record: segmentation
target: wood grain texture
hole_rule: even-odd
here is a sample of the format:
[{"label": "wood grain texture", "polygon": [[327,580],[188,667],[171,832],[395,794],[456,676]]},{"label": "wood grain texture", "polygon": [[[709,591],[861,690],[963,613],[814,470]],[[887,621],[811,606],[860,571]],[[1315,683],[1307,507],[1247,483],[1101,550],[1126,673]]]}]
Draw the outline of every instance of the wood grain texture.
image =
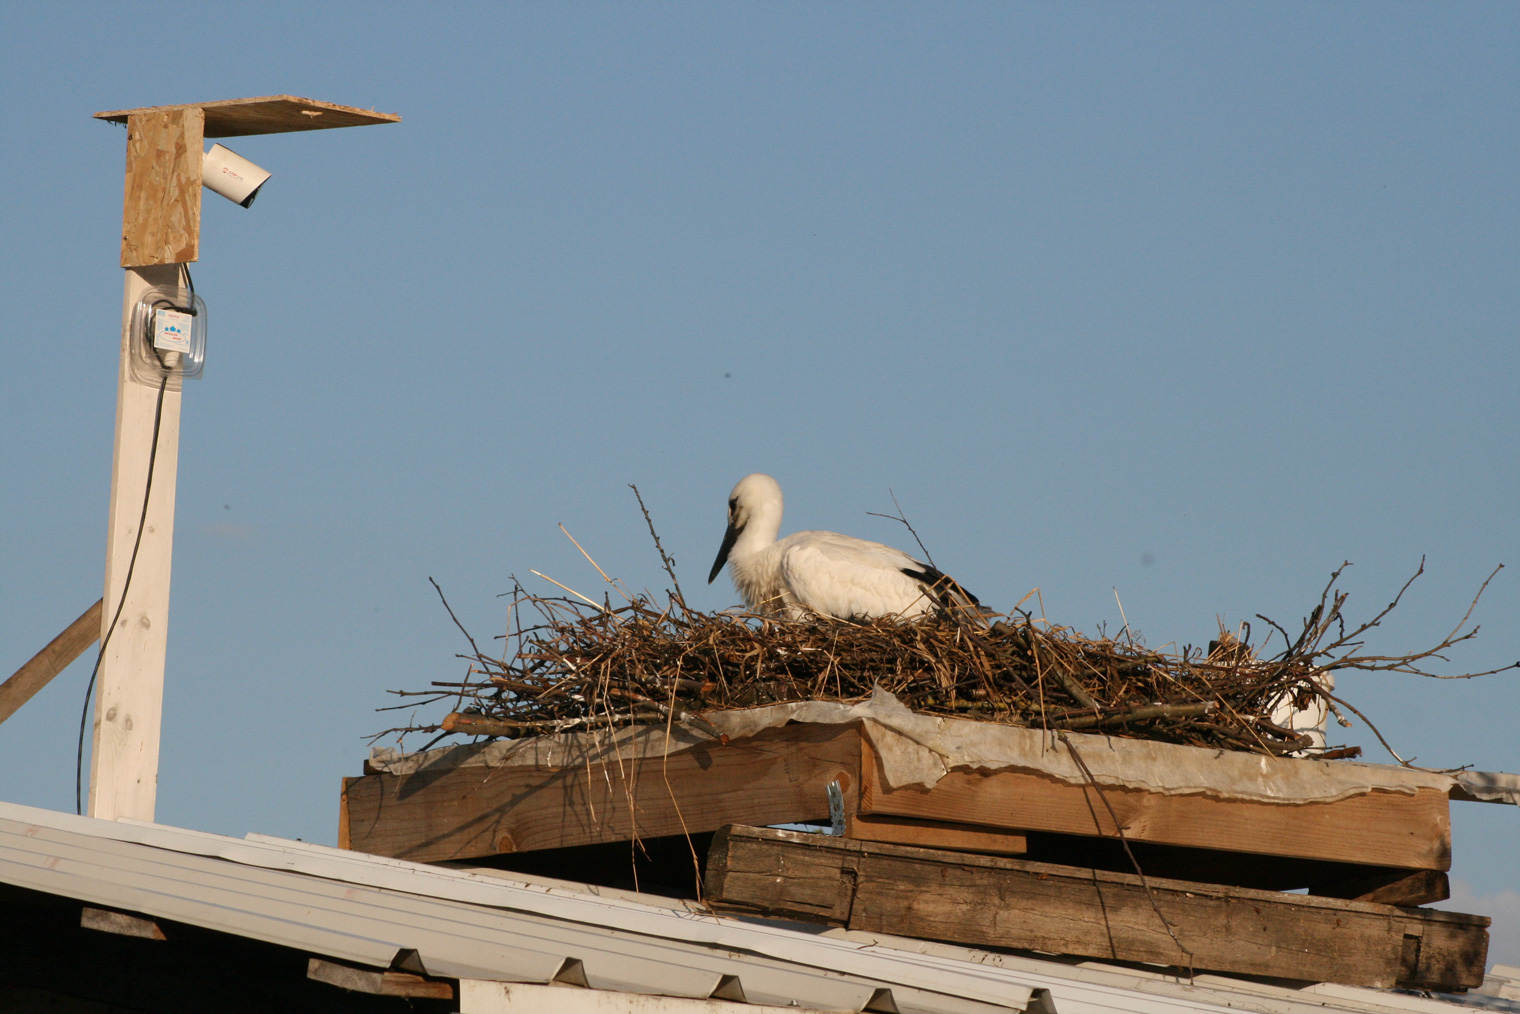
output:
[{"label": "wood grain texture", "polygon": [[324,102],[288,95],[278,95],[182,105],[164,106],[94,113],[94,118],[126,124],[131,116],[194,109],[203,111],[205,118],[204,137],[214,138],[303,131],[399,122],[399,115]]},{"label": "wood grain texture", "polygon": [[954,851],[966,851],[991,854],[1022,855],[1029,849],[1026,835],[1001,829],[969,824],[874,815],[853,815],[847,818],[845,837],[857,840],[906,845]]},{"label": "wood grain texture", "polygon": [[198,258],[201,204],[204,115],[198,107],[177,107],[134,113],[127,119],[128,130],[121,257],[123,268],[195,262]]},{"label": "wood grain texture", "polygon": [[[107,637],[106,627],[116,618],[116,626],[102,654],[95,697],[88,814],[105,819],[124,817],[152,821],[155,809],[172,563],[181,391],[170,388],[164,391],[156,457],[152,454],[158,388],[136,381],[131,374],[131,326],[133,306],[149,287],[174,284],[180,275],[176,264],[125,270],[115,440],[108,521],[102,637]],[[143,508],[151,460],[153,464],[151,495],[144,521]],[[143,535],[132,564],[140,521]]]},{"label": "wood grain texture", "polygon": [[1196,795],[1171,795],[1105,787],[1101,796],[1092,786],[1075,786],[1031,773],[951,771],[931,789],[888,789],[867,741],[863,762],[860,813],[932,820],[969,821],[1019,831],[1037,831],[1114,838],[1117,834],[1110,806],[1129,840],[1256,854],[1415,869],[1450,869],[1450,820],[1448,795],[1433,788],[1411,794],[1376,792],[1328,803],[1280,804],[1227,801]]},{"label": "wood grain texture", "polygon": [[6,720],[93,644],[100,637],[102,601],[98,601],[93,605],[19,669],[0,686],[0,724]]},{"label": "wood grain texture", "polygon": [[758,828],[733,827],[718,832],[709,853],[705,885],[708,901],[729,911],[822,921],[859,929],[981,946],[1039,950],[1103,959],[1156,963],[1183,968],[1389,988],[1463,989],[1481,983],[1487,946],[1487,917],[1156,879],[998,857],[943,852]]},{"label": "wood grain texture", "polygon": [[343,849],[352,849],[349,827],[349,805],[348,794],[350,784],[358,780],[357,778],[345,777],[341,779],[339,807],[339,821],[337,835],[337,847]]},{"label": "wood grain texture", "polygon": [[308,960],[307,978],[347,990],[375,995],[441,999],[450,1000],[455,997],[452,983],[407,972],[366,968],[335,961],[313,957]]},{"label": "wood grain texture", "polygon": [[568,763],[561,767],[463,766],[406,775],[372,774],[344,780],[345,813],[340,820],[350,849],[419,861],[439,861],[586,844],[706,832],[736,822],[767,824],[829,819],[826,784],[837,777],[845,790],[847,811],[854,811],[859,780],[859,726],[796,725],[780,727],[723,745],[717,742],[662,758],[603,763]]},{"label": "wood grain texture", "polygon": [[1391,905],[1420,905],[1450,899],[1449,877],[1445,872],[1432,870],[1392,871],[1360,879],[1348,879],[1329,888],[1310,891],[1315,894]]},{"label": "wood grain texture", "polygon": [[157,923],[147,918],[117,911],[84,906],[81,911],[80,926],[82,928],[119,935],[159,941],[165,941],[167,937]]}]

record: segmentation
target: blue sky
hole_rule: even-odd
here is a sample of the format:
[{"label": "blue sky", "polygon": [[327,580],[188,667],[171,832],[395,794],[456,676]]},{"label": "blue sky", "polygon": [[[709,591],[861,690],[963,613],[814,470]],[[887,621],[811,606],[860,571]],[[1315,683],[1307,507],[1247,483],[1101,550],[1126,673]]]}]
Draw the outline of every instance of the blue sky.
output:
[{"label": "blue sky", "polygon": [[[250,211],[208,195],[195,286],[211,308],[207,372],[185,392],[158,820],[194,828],[335,840],[339,777],[359,773],[367,735],[394,723],[385,691],[459,677],[462,641],[426,580],[435,577],[477,640],[500,633],[510,575],[538,570],[585,591],[600,580],[555,526],[562,522],[607,570],[637,588],[665,584],[628,483],[639,485],[693,605],[717,609],[738,600],[725,580],[705,586],[730,486],[750,470],[776,474],[789,497],[785,530],[820,527],[907,545],[902,527],[867,514],[902,506],[940,565],[997,608],[1038,587],[1049,619],[1091,632],[1126,615],[1152,645],[1205,643],[1221,618],[1299,621],[1343,559],[1352,619],[1370,618],[1426,557],[1426,573],[1370,644],[1388,654],[1439,642],[1496,564],[1507,563],[1473,614],[1483,630],[1438,669],[1463,674],[1520,660],[1520,415],[1513,383],[1520,370],[1520,6],[1509,4],[249,5],[0,5],[3,325],[9,357],[0,385],[9,439],[0,442],[0,674],[9,674],[101,593],[122,276],[117,262],[125,131],[89,118],[101,110],[286,93],[402,114],[402,124],[229,141],[275,175]],[[1520,771],[1520,679],[1509,673],[1466,682],[1383,675],[1344,678],[1344,693],[1420,764]],[[72,809],[74,736],[89,666],[79,662],[0,729],[0,799]],[[1520,813],[1502,806],[1453,805],[1455,906],[1497,916],[1491,959],[1520,964]],[[1360,726],[1340,737],[1386,759]]]}]

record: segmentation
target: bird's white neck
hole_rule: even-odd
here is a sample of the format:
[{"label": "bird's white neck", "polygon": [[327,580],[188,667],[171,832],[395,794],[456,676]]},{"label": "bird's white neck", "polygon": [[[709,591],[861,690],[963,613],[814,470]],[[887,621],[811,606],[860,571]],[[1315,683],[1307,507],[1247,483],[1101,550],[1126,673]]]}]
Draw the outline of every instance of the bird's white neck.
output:
[{"label": "bird's white neck", "polygon": [[731,550],[730,558],[736,561],[751,558],[775,544],[780,530],[782,514],[781,504],[765,502],[754,506]]},{"label": "bird's white neck", "polygon": [[761,503],[754,506],[729,553],[729,568],[734,584],[750,609],[763,612],[776,612],[780,606],[781,584],[779,580],[779,546],[777,542],[782,514],[780,503]]}]

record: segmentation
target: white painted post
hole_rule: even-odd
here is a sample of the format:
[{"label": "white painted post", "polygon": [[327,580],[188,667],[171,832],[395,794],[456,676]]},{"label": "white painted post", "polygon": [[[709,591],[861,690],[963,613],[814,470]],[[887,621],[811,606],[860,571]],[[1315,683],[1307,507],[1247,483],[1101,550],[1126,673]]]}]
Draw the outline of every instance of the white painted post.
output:
[{"label": "white painted post", "polygon": [[[212,137],[289,132],[399,121],[400,117],[284,95],[189,105],[152,107],[97,113],[95,117],[128,126],[121,261],[126,272],[102,621],[103,652],[97,686],[88,814],[105,819],[128,818],[150,821],[154,818],[166,648],[181,395],[176,389],[164,391],[155,453],[154,426],[159,386],[131,378],[133,307],[147,288],[178,284],[181,265],[198,260],[204,139],[208,130],[207,109],[213,112]],[[143,516],[150,458],[154,461],[150,496]]]},{"label": "white painted post", "polygon": [[[148,510],[135,565],[131,563],[147,484],[158,389],[131,377],[132,309],[146,288],[179,283],[179,265],[169,264],[126,269],[102,623],[102,638],[109,636],[97,679],[88,815],[108,819],[123,817],[152,821],[155,807],[170,583],[181,393],[171,389],[164,392]],[[133,569],[124,605],[121,598],[130,565]],[[109,628],[120,607],[113,634]]]}]

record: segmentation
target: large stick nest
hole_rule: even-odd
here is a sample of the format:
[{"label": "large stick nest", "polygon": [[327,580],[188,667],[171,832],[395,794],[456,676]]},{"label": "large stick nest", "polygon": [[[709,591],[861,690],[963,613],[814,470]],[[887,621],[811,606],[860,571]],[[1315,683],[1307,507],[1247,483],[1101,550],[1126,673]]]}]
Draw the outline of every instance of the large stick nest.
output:
[{"label": "large stick nest", "polygon": [[[462,683],[435,683],[430,691],[396,693],[452,704],[454,712],[440,723],[390,731],[436,731],[511,736],[628,724],[694,721],[705,711],[816,699],[850,702],[866,698],[880,685],[916,712],[1050,729],[1083,729],[1177,743],[1278,755],[1307,750],[1312,740],[1272,722],[1272,712],[1286,700],[1303,709],[1318,700],[1345,726],[1347,712],[1366,718],[1324,687],[1323,674],[1340,669],[1387,670],[1433,676],[1421,666],[1478,629],[1465,629],[1472,607],[1450,635],[1432,649],[1401,657],[1363,654],[1363,636],[1385,618],[1424,567],[1382,612],[1350,630],[1341,612],[1347,597],[1335,587],[1345,565],[1336,570],[1296,636],[1262,616],[1281,649],[1271,656],[1251,645],[1248,625],[1203,649],[1157,652],[1125,636],[1090,638],[1017,611],[987,627],[951,621],[785,622],[737,612],[706,613],[686,607],[677,586],[661,606],[650,594],[631,594],[614,582],[622,601],[530,595],[518,584],[511,594],[512,627],[500,656],[483,653],[471,638],[468,675]],[[1322,756],[1355,756],[1361,748],[1322,749]]]}]

